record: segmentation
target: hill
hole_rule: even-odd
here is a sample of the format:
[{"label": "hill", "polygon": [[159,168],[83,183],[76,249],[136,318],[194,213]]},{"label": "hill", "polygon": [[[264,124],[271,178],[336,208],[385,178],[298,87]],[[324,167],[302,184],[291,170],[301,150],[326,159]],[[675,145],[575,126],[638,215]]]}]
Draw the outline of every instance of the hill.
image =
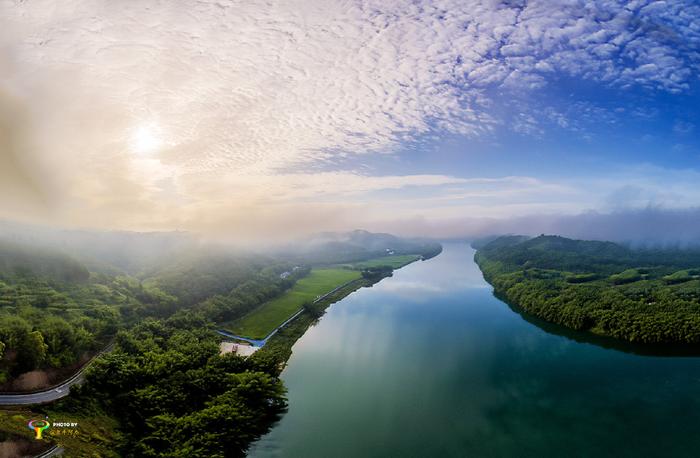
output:
[{"label": "hill", "polygon": [[428,259],[440,253],[442,249],[439,243],[424,239],[401,238],[390,234],[380,233],[374,233],[362,230],[355,230],[348,232],[325,232],[314,235],[282,250],[283,256],[295,259],[302,263],[315,264],[346,263],[366,260],[388,255],[418,254]]},{"label": "hill", "polygon": [[509,302],[540,318],[578,330],[585,330],[635,342],[658,343],[700,343],[700,250],[658,249],[635,250],[610,242],[574,240],[561,237],[543,235],[533,238],[510,236],[496,239],[478,249],[475,258],[487,281],[494,286],[495,293]]},{"label": "hill", "polygon": [[27,276],[37,277],[64,282],[85,282],[89,277],[89,272],[85,266],[71,257],[56,250],[44,250],[21,244],[0,240],[0,277]]},{"label": "hill", "polygon": [[4,220],[0,220],[0,239],[15,244],[35,247],[44,251],[55,251],[69,254],[93,272],[103,272],[109,274],[126,274],[135,275],[145,270],[153,268],[173,254],[196,248],[199,244],[196,236],[182,231],[166,232],[140,232],[89,230],[66,230]]}]

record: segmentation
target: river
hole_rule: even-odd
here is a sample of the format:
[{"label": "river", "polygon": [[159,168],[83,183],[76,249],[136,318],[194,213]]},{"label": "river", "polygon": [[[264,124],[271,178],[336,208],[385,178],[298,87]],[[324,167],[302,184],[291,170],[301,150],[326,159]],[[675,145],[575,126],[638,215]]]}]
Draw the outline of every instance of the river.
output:
[{"label": "river", "polygon": [[330,307],[324,317],[295,344],[289,364],[281,376],[289,390],[289,410],[279,423],[251,448],[249,456],[256,458],[278,457],[307,458],[372,457],[692,457],[700,456],[700,357],[643,356],[644,348],[607,346],[524,317],[496,298],[473,261],[473,251],[467,244],[449,243],[438,257],[409,265],[373,287],[361,289]]}]

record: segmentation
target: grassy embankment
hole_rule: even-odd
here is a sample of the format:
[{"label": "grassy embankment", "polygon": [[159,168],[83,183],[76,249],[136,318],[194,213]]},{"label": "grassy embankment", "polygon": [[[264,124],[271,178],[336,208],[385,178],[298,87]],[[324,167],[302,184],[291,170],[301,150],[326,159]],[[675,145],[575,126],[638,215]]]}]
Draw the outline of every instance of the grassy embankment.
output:
[{"label": "grassy embankment", "polygon": [[350,281],[361,278],[361,273],[355,270],[332,268],[312,269],[308,276],[297,281],[293,287],[281,296],[264,304],[249,314],[234,322],[222,326],[236,334],[257,339],[262,339],[301,308],[306,303],[311,303],[317,298]]},{"label": "grassy embankment", "polygon": [[373,280],[361,278],[339,289],[322,300],[312,305],[309,310],[303,313],[296,319],[283,328],[268,341],[266,345],[251,357],[264,359],[271,356],[280,362],[280,368],[285,365],[292,353],[292,347],[297,340],[302,337],[308,328],[313,325],[331,304],[339,301],[353,292],[364,287],[370,287],[380,280]]},{"label": "grassy embankment", "polygon": [[[272,356],[283,365],[291,357],[292,347],[297,340],[302,337],[308,328],[313,325],[331,304],[339,301],[353,292],[364,287],[371,287],[383,278],[361,278],[339,289],[313,305],[304,313],[273,336],[261,350],[254,354],[253,358],[265,358]],[[419,255],[402,255],[378,258],[354,264],[350,266],[358,270],[389,265],[396,270],[419,259]]]}]

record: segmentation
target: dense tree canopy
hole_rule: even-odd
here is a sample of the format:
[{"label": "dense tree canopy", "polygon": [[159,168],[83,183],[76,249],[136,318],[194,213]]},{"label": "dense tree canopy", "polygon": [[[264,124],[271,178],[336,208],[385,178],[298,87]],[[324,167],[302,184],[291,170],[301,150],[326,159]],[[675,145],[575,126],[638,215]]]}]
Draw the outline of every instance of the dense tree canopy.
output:
[{"label": "dense tree canopy", "polygon": [[597,242],[573,240],[552,236],[542,236],[531,239],[515,236],[496,239],[480,248],[475,257],[486,278],[494,287],[497,294],[528,312],[549,321],[579,330],[587,330],[634,342],[657,343],[700,343],[700,251],[688,249],[654,249],[634,250],[609,242]]},{"label": "dense tree canopy", "polygon": [[219,355],[218,339],[207,328],[199,315],[187,312],[167,320],[149,319],[130,330],[118,333],[116,350],[100,358],[87,374],[87,383],[79,395],[84,398],[98,398],[108,412],[120,419],[122,428],[127,435],[122,456],[155,457],[210,457],[243,456],[248,444],[265,432],[286,407],[284,386],[277,377],[277,366],[260,359],[244,359],[233,354]]},{"label": "dense tree canopy", "polygon": [[264,257],[236,256],[231,253],[204,251],[194,254],[188,252],[157,267],[153,267],[136,277],[121,273],[89,272],[77,261],[57,252],[0,242],[0,336],[3,357],[0,361],[0,385],[28,371],[75,366],[105,346],[119,329],[126,328],[146,317],[167,318],[180,309],[197,309],[212,321],[223,321],[237,318],[288,288],[300,277],[308,273],[308,268],[296,269],[293,275],[282,279],[279,274],[292,268],[291,264]]}]

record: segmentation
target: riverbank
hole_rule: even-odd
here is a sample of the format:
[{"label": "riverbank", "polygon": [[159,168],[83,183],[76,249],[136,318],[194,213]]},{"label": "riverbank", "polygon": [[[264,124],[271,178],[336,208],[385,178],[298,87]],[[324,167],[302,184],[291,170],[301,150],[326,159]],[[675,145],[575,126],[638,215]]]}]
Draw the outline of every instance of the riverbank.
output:
[{"label": "riverbank", "polygon": [[337,268],[315,268],[305,277],[300,279],[289,289],[280,296],[268,301],[237,320],[227,323],[222,323],[220,327],[234,335],[245,337],[251,343],[264,341],[282,324],[295,314],[306,304],[316,301],[320,297],[349,282],[360,278],[360,272],[352,270]]},{"label": "riverbank", "polygon": [[[273,358],[277,361],[280,372],[286,365],[292,353],[292,348],[298,339],[302,337],[310,327],[314,325],[330,305],[339,301],[354,292],[365,287],[370,287],[393,275],[393,271],[379,277],[371,278],[360,278],[341,286],[315,301],[308,307],[300,311],[299,315],[292,321],[279,328],[274,335],[265,340],[265,345],[261,350],[254,353],[254,357],[261,358]],[[401,261],[399,266],[394,269],[397,270],[419,261],[424,261],[432,258],[442,253],[441,249],[430,257],[420,256],[393,257]]]},{"label": "riverbank", "polygon": [[258,349],[264,346],[270,338],[272,338],[279,330],[283,328],[289,323],[293,321],[311,305],[318,303],[331,296],[336,292],[353,283],[359,279],[355,279],[347,282],[320,296],[307,305],[303,305],[301,309],[297,310],[294,314],[276,327],[263,338],[261,339],[256,339],[235,334],[223,329],[216,330],[218,334],[233,340],[243,346],[250,346],[256,349],[251,352],[240,353],[236,351],[237,354],[245,355],[248,356]]},{"label": "riverbank", "polygon": [[[249,356],[256,353],[274,339],[271,349],[261,354],[262,358],[272,356],[279,360],[282,368],[291,354],[291,348],[294,344],[316,320],[322,316],[327,307],[362,287],[370,286],[393,274],[394,271],[425,258],[420,255],[400,255],[373,259],[359,263],[328,267],[311,271],[311,278],[304,278],[282,296],[271,301],[250,313],[242,319],[237,321],[234,332],[229,331],[224,324],[216,333],[243,345],[232,350],[227,347],[226,352],[233,351],[237,353],[240,347],[251,347],[255,349],[245,348],[241,355]],[[362,275],[342,284],[309,302],[311,296],[319,291],[319,287],[326,288],[330,281],[337,281],[340,275],[350,278],[360,275],[360,269],[372,269],[380,266],[386,266],[392,269],[385,272],[379,272],[372,276]],[[263,337],[260,323],[269,330],[271,310],[278,320],[282,311],[289,313],[289,302],[302,307]],[[322,275],[321,279],[312,280],[314,276],[318,277],[320,272]],[[281,310],[273,305],[283,303]],[[288,332],[280,334],[284,329]],[[262,320],[255,317],[263,316]],[[306,321],[302,315],[307,315]]]},{"label": "riverbank", "polygon": [[370,280],[361,278],[349,283],[329,294],[326,297],[303,310],[296,319],[279,329],[266,343],[260,350],[254,353],[253,358],[272,358],[277,361],[280,373],[285,366],[292,353],[292,348],[296,341],[304,335],[308,328],[314,325],[330,305],[341,300],[352,293],[364,287],[370,287],[379,282],[385,277],[375,280]]},{"label": "riverbank", "polygon": [[700,344],[700,301],[697,293],[700,283],[690,272],[695,271],[700,263],[700,255],[695,251],[653,250],[633,250],[608,242],[573,240],[555,236],[541,236],[531,239],[516,237],[502,237],[483,246],[475,253],[475,261],[498,297],[543,320],[575,330],[646,345],[691,346],[697,348]]},{"label": "riverbank", "polygon": [[493,295],[473,260],[474,252],[466,244],[450,243],[439,257],[424,263],[415,263],[370,288],[363,288],[327,309],[323,319],[294,344],[293,355],[281,376],[288,391],[289,409],[270,433],[251,447],[249,458],[276,458],[286,456],[353,458],[359,456],[434,456],[517,457],[570,456],[573,449],[581,456],[611,457],[628,456],[694,456],[700,441],[692,432],[700,417],[698,382],[700,378],[700,358],[665,358],[640,356],[549,332],[528,322]]}]

